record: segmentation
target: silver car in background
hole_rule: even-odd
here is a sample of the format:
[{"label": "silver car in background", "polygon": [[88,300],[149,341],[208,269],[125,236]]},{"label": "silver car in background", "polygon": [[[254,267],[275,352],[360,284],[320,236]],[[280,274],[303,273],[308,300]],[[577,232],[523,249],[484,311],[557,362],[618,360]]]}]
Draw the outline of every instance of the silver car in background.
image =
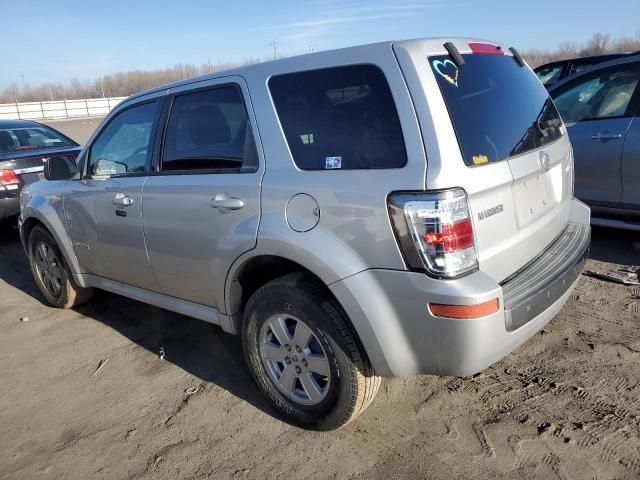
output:
[{"label": "silver car in background", "polygon": [[593,213],[592,224],[640,231],[640,117],[640,53],[632,56],[600,64],[553,86],[550,93],[567,127],[574,151],[576,173],[575,178],[576,196],[590,206]]},{"label": "silver car in background", "polygon": [[491,42],[468,39],[426,39],[374,44],[283,59],[170,84],[128,98],[108,115],[81,152],[77,163],[51,160],[45,168],[46,181],[29,186],[21,195],[20,231],[38,287],[50,305],[68,308],[87,300],[97,287],[216,324],[230,334],[242,334],[246,360],[257,385],[284,420],[309,429],[328,430],[344,426],[370,405],[384,376],[473,374],[489,366],[539,331],[564,306],[577,280],[590,246],[589,208],[573,198],[573,157],[565,127],[546,91],[515,49],[504,51]]}]

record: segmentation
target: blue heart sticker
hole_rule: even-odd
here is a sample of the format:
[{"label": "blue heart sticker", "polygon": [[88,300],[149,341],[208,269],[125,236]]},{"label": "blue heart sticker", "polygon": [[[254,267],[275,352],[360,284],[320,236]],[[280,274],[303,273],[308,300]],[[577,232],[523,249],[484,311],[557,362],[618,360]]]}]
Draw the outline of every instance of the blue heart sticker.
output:
[{"label": "blue heart sticker", "polygon": [[[432,63],[434,70],[441,76],[450,83],[456,87],[458,87],[458,68],[455,63],[448,59],[442,61],[438,60],[434,60]],[[451,74],[446,72],[453,70]]]}]

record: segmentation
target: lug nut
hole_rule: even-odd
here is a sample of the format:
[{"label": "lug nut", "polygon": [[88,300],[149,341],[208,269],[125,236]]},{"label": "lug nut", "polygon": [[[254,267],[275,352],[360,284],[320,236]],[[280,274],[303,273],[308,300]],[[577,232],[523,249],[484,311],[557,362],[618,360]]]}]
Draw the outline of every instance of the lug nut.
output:
[{"label": "lug nut", "polygon": [[289,357],[285,357],[285,363],[287,364],[291,364],[291,359]]},{"label": "lug nut", "polygon": [[301,372],[301,368],[298,366],[295,367],[295,372],[298,374],[302,373]]},{"label": "lug nut", "polygon": [[294,347],[296,348],[296,352],[301,353],[302,351],[302,349],[298,346]]},{"label": "lug nut", "polygon": [[288,343],[287,345],[286,343],[285,348],[287,351],[291,351],[291,347]]},{"label": "lug nut", "polygon": [[301,362],[304,367],[307,367],[308,365],[306,359],[303,359],[302,362]]}]

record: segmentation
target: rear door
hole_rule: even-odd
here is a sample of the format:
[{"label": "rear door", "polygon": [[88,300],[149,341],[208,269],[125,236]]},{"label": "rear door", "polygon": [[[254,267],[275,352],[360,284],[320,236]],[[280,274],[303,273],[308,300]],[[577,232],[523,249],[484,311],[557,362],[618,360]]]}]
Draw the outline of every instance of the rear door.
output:
[{"label": "rear door", "polygon": [[393,45],[408,83],[419,115],[427,152],[427,189],[461,187],[465,189],[474,221],[474,229],[480,269],[497,281],[502,281],[533,259],[555,240],[567,225],[572,195],[570,146],[561,121],[548,93],[528,66],[521,66],[513,56],[490,44],[459,40],[453,42],[466,62],[459,67],[439,40],[401,42]]},{"label": "rear door", "polygon": [[237,257],[255,246],[260,212],[260,184],[265,162],[259,161],[254,134],[257,130],[244,80],[236,75],[220,79],[201,82],[196,90],[193,85],[172,89],[169,97],[170,107],[155,173],[148,178],[144,190],[144,228],[149,256],[154,272],[164,293],[182,299],[224,310],[224,284],[230,265]]},{"label": "rear door", "polygon": [[557,107],[567,126],[574,151],[576,173],[575,182],[575,192],[577,197],[594,206],[620,208],[622,197],[622,149],[632,120],[631,101],[640,79],[640,71],[638,64],[628,63],[619,66],[607,68],[578,78],[562,86],[551,94]]}]

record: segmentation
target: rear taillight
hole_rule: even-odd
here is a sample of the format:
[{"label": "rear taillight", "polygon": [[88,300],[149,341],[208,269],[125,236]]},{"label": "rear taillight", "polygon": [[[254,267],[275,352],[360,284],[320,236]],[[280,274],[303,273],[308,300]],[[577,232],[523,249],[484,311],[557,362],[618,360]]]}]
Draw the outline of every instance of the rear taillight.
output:
[{"label": "rear taillight", "polygon": [[19,188],[20,180],[19,178],[13,170],[0,170],[0,187],[5,187],[1,189],[12,190],[16,190]]},{"label": "rear taillight", "polygon": [[439,278],[455,278],[478,269],[478,264],[472,224],[465,191],[459,188],[434,192],[393,193],[388,197],[388,207],[395,232],[408,265],[412,269],[423,271]]}]

